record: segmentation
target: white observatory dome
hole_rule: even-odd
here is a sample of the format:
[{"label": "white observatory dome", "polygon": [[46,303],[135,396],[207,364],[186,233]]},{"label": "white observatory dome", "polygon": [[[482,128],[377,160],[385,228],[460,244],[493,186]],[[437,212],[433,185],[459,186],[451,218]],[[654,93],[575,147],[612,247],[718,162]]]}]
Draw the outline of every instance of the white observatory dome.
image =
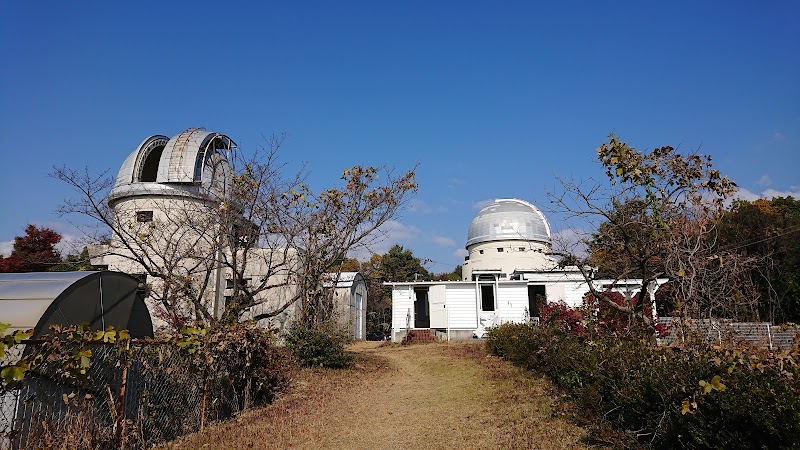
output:
[{"label": "white observatory dome", "polygon": [[530,203],[517,199],[499,199],[481,209],[470,224],[466,246],[468,249],[477,244],[495,241],[506,241],[510,240],[531,241],[547,244],[551,244],[551,233],[549,224],[541,211]]},{"label": "white observatory dome", "polygon": [[198,128],[190,128],[171,138],[161,135],[155,135],[146,139],[129,155],[120,168],[114,187],[109,195],[109,205],[126,198],[157,195],[205,198],[221,198],[230,187],[232,170],[229,162],[230,154],[237,146],[228,136]]}]

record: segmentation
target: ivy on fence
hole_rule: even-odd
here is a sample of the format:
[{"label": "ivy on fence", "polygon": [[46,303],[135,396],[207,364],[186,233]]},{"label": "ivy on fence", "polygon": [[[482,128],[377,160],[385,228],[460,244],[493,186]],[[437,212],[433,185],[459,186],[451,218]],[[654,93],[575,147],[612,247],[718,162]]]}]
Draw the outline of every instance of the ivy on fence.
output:
[{"label": "ivy on fence", "polygon": [[31,333],[19,332],[1,336],[0,361],[3,378],[0,385],[0,448],[4,440],[16,448],[50,448],[70,441],[68,448],[146,448],[189,432],[201,431],[208,422],[223,420],[247,408],[270,402],[288,385],[295,362],[283,348],[275,346],[272,331],[259,328],[252,324],[236,324],[229,327],[212,329],[185,327],[177,334],[156,339],[132,339],[126,330],[92,330],[84,324],[71,327],[54,327],[46,338],[31,340]]}]

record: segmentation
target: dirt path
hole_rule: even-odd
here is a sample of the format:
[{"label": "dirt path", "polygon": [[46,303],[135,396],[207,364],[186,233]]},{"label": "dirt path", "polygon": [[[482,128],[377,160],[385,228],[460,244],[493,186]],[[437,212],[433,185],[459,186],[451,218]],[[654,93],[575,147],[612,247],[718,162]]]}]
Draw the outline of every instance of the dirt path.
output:
[{"label": "dirt path", "polygon": [[189,436],[167,447],[175,449],[217,448],[402,449],[450,448],[467,449],[500,448],[582,448],[583,431],[553,412],[553,391],[546,382],[525,376],[518,370],[495,358],[486,357],[478,345],[446,344],[381,347],[373,343],[362,343],[353,349],[366,357],[353,369],[344,371],[305,370],[296,378],[294,390],[268,407],[243,414],[233,421],[210,428],[205,433]]}]

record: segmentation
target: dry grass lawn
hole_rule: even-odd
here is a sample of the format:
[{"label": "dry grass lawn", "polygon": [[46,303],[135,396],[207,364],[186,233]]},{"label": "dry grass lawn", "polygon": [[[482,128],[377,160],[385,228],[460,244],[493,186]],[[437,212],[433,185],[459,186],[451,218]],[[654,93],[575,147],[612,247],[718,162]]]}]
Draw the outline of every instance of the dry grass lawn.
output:
[{"label": "dry grass lawn", "polygon": [[545,380],[534,378],[494,357],[486,356],[482,346],[474,344],[439,344],[404,346],[382,346],[377,343],[358,343],[351,349],[361,355],[354,369],[344,370],[305,369],[294,380],[293,389],[270,406],[246,412],[231,421],[210,427],[205,432],[187,436],[166,446],[162,449],[432,449],[506,449],[525,448],[558,449],[585,448],[585,432],[563,417],[555,405],[553,389]]}]

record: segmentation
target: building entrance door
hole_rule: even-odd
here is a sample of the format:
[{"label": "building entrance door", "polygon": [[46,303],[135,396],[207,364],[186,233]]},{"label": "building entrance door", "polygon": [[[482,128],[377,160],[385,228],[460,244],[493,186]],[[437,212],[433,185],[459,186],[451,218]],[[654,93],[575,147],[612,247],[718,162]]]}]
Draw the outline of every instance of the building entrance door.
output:
[{"label": "building entrance door", "polygon": [[428,302],[428,287],[414,288],[415,297],[414,306],[414,328],[430,328],[430,312]]},{"label": "building entrance door", "polygon": [[363,330],[363,322],[362,318],[363,314],[363,296],[359,293],[355,293],[355,319],[354,328],[355,326],[354,335],[354,339],[364,339]]},{"label": "building entrance door", "polygon": [[541,309],[546,305],[546,291],[544,285],[528,285],[528,309],[529,317],[539,317]]}]

